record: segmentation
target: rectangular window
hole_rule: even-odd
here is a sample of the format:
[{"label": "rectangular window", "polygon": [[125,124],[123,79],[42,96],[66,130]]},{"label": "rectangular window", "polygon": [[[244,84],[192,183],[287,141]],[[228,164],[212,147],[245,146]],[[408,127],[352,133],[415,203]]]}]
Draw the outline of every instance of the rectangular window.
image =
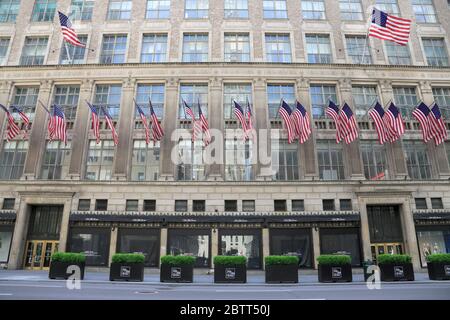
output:
[{"label": "rectangular window", "polygon": [[11,141],[9,142],[5,141],[4,143],[2,152],[0,158],[0,180],[13,180],[20,179],[22,175],[24,167],[25,160],[28,148],[28,141]]},{"label": "rectangular window", "polygon": [[66,119],[67,120],[75,121],[77,110],[79,99],[80,87],[73,85],[59,85],[55,86],[53,103],[61,106],[64,112]]},{"label": "rectangular window", "polygon": [[209,0],[185,0],[185,18],[188,19],[207,19],[208,17],[209,5]]},{"label": "rectangular window", "polygon": [[247,269],[260,269],[262,266],[262,244],[261,229],[219,229],[219,238],[220,242],[219,247],[219,254],[228,256],[237,255],[241,255],[247,257]]},{"label": "rectangular window", "polygon": [[353,210],[352,205],[352,200],[350,199],[340,199],[340,211],[349,211]]},{"label": "rectangular window", "polygon": [[308,58],[308,63],[332,63],[332,57],[330,40],[329,35],[308,34],[306,37],[307,54]]},{"label": "rectangular window", "polygon": [[416,89],[413,87],[394,87],[393,90],[394,97],[394,101],[396,105],[400,111],[404,119],[412,119],[412,112],[414,108],[418,103],[418,97],[417,99]]},{"label": "rectangular window", "polygon": [[269,231],[270,238],[269,242],[270,246],[270,255],[293,255],[299,257],[299,268],[312,268],[313,254],[311,232],[311,228],[281,228],[271,228]]},{"label": "rectangular window", "polygon": [[4,0],[0,1],[0,23],[4,23],[15,22],[19,11],[20,5],[20,0]]},{"label": "rectangular window", "polygon": [[303,19],[312,20],[323,20],[326,18],[325,13],[325,4],[324,0],[302,0],[301,3],[301,7],[303,18]]},{"label": "rectangular window", "polygon": [[160,229],[134,228],[119,228],[117,243],[117,252],[124,253],[136,253],[143,254],[145,258],[144,262],[144,266],[149,267],[156,267],[158,266],[160,250]]},{"label": "rectangular window", "polygon": [[158,180],[159,176],[160,148],[159,142],[156,142],[156,145],[152,140],[148,146],[145,140],[135,140],[133,148],[132,161],[131,175],[133,181],[154,181]]},{"label": "rectangular window", "polygon": [[324,199],[322,200],[323,206],[323,211],[334,211],[335,209],[335,203],[334,199]]},{"label": "rectangular window", "polygon": [[233,100],[240,104],[243,108],[245,114],[248,102],[252,106],[252,84],[235,84],[225,83],[224,86],[224,95],[223,99],[224,107],[224,119],[236,119],[234,112],[234,107]]},{"label": "rectangular window", "polygon": [[92,15],[95,2],[96,1],[82,0],[72,0],[71,4],[70,13],[71,11],[70,18],[72,20],[91,21],[92,19]]},{"label": "rectangular window", "polygon": [[208,40],[208,34],[184,34],[183,41],[183,62],[207,62],[208,60],[209,45]]},{"label": "rectangular window", "polygon": [[[155,113],[158,119],[162,119],[164,114],[165,84],[138,84],[136,97],[136,101],[147,116],[150,116],[150,105],[149,100],[151,100],[152,106]],[[136,110],[135,114],[136,120],[141,120],[138,111]]]},{"label": "rectangular window", "polygon": [[225,200],[224,207],[224,211],[227,212],[237,212],[238,210],[237,204],[237,200]]},{"label": "rectangular window", "polygon": [[178,212],[187,212],[188,210],[188,201],[186,200],[175,200],[175,211]]},{"label": "rectangular window", "polygon": [[312,84],[310,87],[310,92],[312,112],[314,118],[325,118],[325,111],[328,106],[330,100],[338,104],[337,94],[335,86],[329,85]]},{"label": "rectangular window", "polygon": [[193,200],[193,211],[196,212],[204,212],[206,208],[205,204],[205,200]]},{"label": "rectangular window", "polygon": [[[85,62],[86,51],[86,47],[75,46],[71,44],[64,41],[61,48],[60,60],[60,64],[81,64]],[[86,44],[87,42],[87,35],[78,35],[80,42]],[[67,49],[66,51],[66,47],[67,45]]]},{"label": "rectangular window", "polygon": [[412,0],[412,4],[414,13],[415,13],[416,21],[419,23],[437,23],[437,18],[432,0]]},{"label": "rectangular window", "polygon": [[0,65],[2,65],[6,64],[7,60],[7,54],[9,46],[10,40],[10,38],[0,38]]},{"label": "rectangular window", "polygon": [[337,144],[332,141],[319,141],[317,145],[318,158],[319,170],[319,175],[321,180],[341,180],[345,179],[342,146]]},{"label": "rectangular window", "polygon": [[415,198],[415,201],[416,209],[425,209],[429,208],[427,206],[426,198]]},{"label": "rectangular window", "polygon": [[80,252],[85,254],[86,258],[86,266],[100,266],[104,267],[108,266],[111,228],[101,228],[97,227],[93,228],[72,227],[70,231],[70,236],[68,242],[68,252]]},{"label": "rectangular window", "polygon": [[442,209],[444,208],[442,198],[431,198],[431,201],[432,209]]},{"label": "rectangular window", "polygon": [[263,11],[264,19],[287,19],[287,9],[286,0],[263,0]]},{"label": "rectangular window", "polygon": [[427,150],[426,145],[421,142],[409,141],[404,141],[404,147],[407,166],[409,177],[412,179],[417,180],[432,179],[432,166],[428,154]]},{"label": "rectangular window", "polygon": [[448,225],[444,225],[440,226],[436,225],[436,226],[416,226],[417,234],[418,246],[419,248],[422,267],[428,266],[426,260],[428,255],[436,253],[450,253],[450,229]]},{"label": "rectangular window", "polygon": [[245,212],[254,212],[255,210],[255,201],[253,200],[242,200],[242,211]]},{"label": "rectangular window", "polygon": [[127,43],[127,35],[104,35],[103,38],[102,49],[100,57],[100,63],[107,64],[111,64],[124,63],[125,59]]},{"label": "rectangular window", "polygon": [[147,3],[146,19],[168,19],[170,16],[170,0],[148,0]]},{"label": "rectangular window", "polygon": [[[30,121],[34,121],[35,112],[39,91],[39,87],[16,87],[14,96],[13,101],[13,105],[18,107],[22,112],[26,114]],[[12,113],[16,122],[22,123],[21,117],[16,112]]]},{"label": "rectangular window", "polygon": [[287,205],[286,200],[274,200],[274,211],[281,211],[286,212],[287,210]]},{"label": "rectangular window", "polygon": [[43,65],[47,50],[48,37],[26,37],[20,60],[20,65]]},{"label": "rectangular window", "polygon": [[294,85],[288,84],[267,84],[267,94],[269,113],[269,118],[274,119],[279,118],[278,112],[280,105],[281,99],[282,99],[291,106],[294,106],[296,98],[295,89]]},{"label": "rectangular window", "polygon": [[208,112],[208,84],[180,84],[180,92],[179,119],[191,119],[186,115],[184,107],[183,100],[190,106],[197,120],[199,117],[199,109],[198,105],[200,104],[203,113],[207,118]]},{"label": "rectangular window", "polygon": [[167,34],[144,34],[143,39],[141,55],[141,63],[148,63],[167,62]]},{"label": "rectangular window", "polygon": [[109,5],[107,17],[108,20],[129,20],[131,17],[132,5],[132,1],[120,0],[110,0]]},{"label": "rectangular window", "polygon": [[368,111],[373,107],[375,103],[378,99],[377,91],[375,86],[361,86],[352,86],[352,90],[353,102],[356,110],[355,112],[357,117],[363,118],[368,116]]},{"label": "rectangular window", "polygon": [[56,0],[35,0],[34,8],[33,9],[31,21],[35,21],[33,22],[40,21],[51,21],[53,20],[56,9],[56,4],[57,6]]},{"label": "rectangular window", "polygon": [[79,199],[78,206],[78,211],[90,211],[90,207],[91,201],[90,199]]},{"label": "rectangular window", "polygon": [[[119,118],[120,106],[121,96],[121,92],[122,88],[121,85],[96,85],[96,89],[94,99],[94,104],[105,107],[112,119],[117,121]],[[101,113],[101,119],[103,116]]]},{"label": "rectangular window", "polygon": [[190,140],[181,140],[178,144],[178,154],[179,158],[177,163],[177,180],[183,181],[201,180],[205,180],[205,165],[203,159],[203,152],[204,150],[203,141],[198,140],[194,142]]},{"label": "rectangular window", "polygon": [[345,37],[346,41],[347,49],[348,56],[350,57],[352,63],[357,64],[371,64],[372,62],[371,54],[369,46],[367,36],[362,36],[346,35]]},{"label": "rectangular window", "polygon": [[280,63],[289,63],[292,61],[291,50],[290,38],[289,34],[265,34],[266,60],[267,62]]},{"label": "rectangular window", "polygon": [[[367,205],[367,217],[370,237],[370,241],[372,244],[377,243],[385,243],[389,242],[393,243],[398,242],[403,242],[403,238],[401,224],[401,220],[399,206],[380,205],[382,206]],[[384,252],[384,248],[377,249],[381,251],[375,251],[376,247],[372,247],[373,251],[372,253],[376,255]],[[392,252],[392,249],[386,248],[388,252]]]},{"label": "rectangular window", "polygon": [[432,90],[434,98],[440,108],[440,110],[442,114],[445,119],[450,119],[450,87],[433,87]]},{"label": "rectangular window", "polygon": [[[15,206],[15,198],[4,198],[2,208],[4,210],[13,210]],[[0,247],[1,249],[1,245]]]},{"label": "rectangular window", "polygon": [[409,48],[406,44],[405,46],[389,41],[384,41],[388,59],[388,63],[394,65],[411,65],[411,60]]},{"label": "rectangular window", "polygon": [[361,266],[361,251],[360,232],[359,228],[320,228],[320,254],[343,254],[350,255],[352,262],[352,266]]},{"label": "rectangular window", "polygon": [[156,211],[156,200],[144,200],[143,205],[143,211],[145,212],[149,212]]},{"label": "rectangular window", "polygon": [[297,200],[292,200],[292,211],[294,212],[303,211],[305,210],[304,201],[303,199],[295,199]]},{"label": "rectangular window", "polygon": [[46,148],[45,152],[43,157],[41,170],[40,179],[47,180],[56,180],[63,179],[67,176],[69,168],[71,150],[70,141],[67,145],[63,142],[59,141],[47,141]]},{"label": "rectangular window", "polygon": [[111,180],[112,176],[113,163],[114,157],[114,142],[111,140],[104,140],[97,144],[95,140],[91,140],[89,146],[88,154],[87,158],[85,179],[90,180]]},{"label": "rectangular window", "polygon": [[449,66],[449,61],[447,52],[445,42],[443,38],[422,38],[425,54],[427,61],[428,65],[433,66]]},{"label": "rectangular window", "polygon": [[195,268],[206,268],[210,266],[210,243],[211,229],[168,229],[168,237],[167,254],[174,255],[188,255],[196,258],[194,265]]},{"label": "rectangular window", "polygon": [[252,141],[247,141],[245,142],[240,139],[225,139],[225,179],[228,181],[249,181],[253,180],[253,165]]},{"label": "rectangular window", "polygon": [[400,15],[400,12],[397,0],[376,0],[376,8],[384,12],[398,16]]},{"label": "rectangular window", "polygon": [[108,204],[108,200],[106,199],[96,199],[95,206],[95,210],[98,211],[107,211]]},{"label": "rectangular window", "polygon": [[138,211],[138,207],[139,201],[137,200],[126,200],[126,211],[132,211],[136,212]]},{"label": "rectangular window", "polygon": [[361,141],[361,145],[360,145],[364,168],[365,177],[369,180],[383,180],[387,178],[388,174],[386,158],[386,147],[383,145],[379,145],[379,143],[374,141]]},{"label": "rectangular window", "polygon": [[361,1],[359,0],[339,0],[339,3],[341,15],[341,19],[344,20],[363,20],[363,15]]},{"label": "rectangular window", "polygon": [[290,181],[299,179],[298,154],[298,148],[297,144],[288,144],[287,140],[273,140],[271,149],[272,153],[272,169],[275,173],[273,179],[277,181]]},{"label": "rectangular window", "polygon": [[244,19],[248,18],[248,0],[225,0],[224,3],[224,15],[226,19]]},{"label": "rectangular window", "polygon": [[250,62],[250,42],[248,33],[226,33],[224,37],[224,58],[226,62]]}]

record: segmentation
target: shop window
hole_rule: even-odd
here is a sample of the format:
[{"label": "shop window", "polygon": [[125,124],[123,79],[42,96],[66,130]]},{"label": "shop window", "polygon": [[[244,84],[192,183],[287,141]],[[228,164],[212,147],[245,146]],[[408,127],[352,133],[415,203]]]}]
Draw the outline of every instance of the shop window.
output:
[{"label": "shop window", "polygon": [[274,211],[287,211],[287,207],[286,200],[274,200]]},{"label": "shop window", "polygon": [[302,199],[300,200],[292,200],[292,211],[304,211],[305,209],[304,204],[304,200]]},{"label": "shop window", "polygon": [[321,254],[343,254],[350,255],[352,262],[352,266],[361,266],[361,261],[359,229],[357,228],[320,228],[320,238]]},{"label": "shop window", "polygon": [[370,237],[371,243],[383,243],[390,242],[394,243],[399,242],[399,243],[403,242],[403,238],[402,233],[399,206],[367,206],[368,221],[369,227]]},{"label": "shop window", "polygon": [[255,211],[255,201],[253,200],[242,200],[242,211],[247,212],[251,212]]},{"label": "shop window", "polygon": [[198,212],[204,212],[205,210],[205,200],[193,200],[193,211]]},{"label": "shop window", "polygon": [[306,228],[302,229],[270,229],[270,255],[294,255],[299,257],[299,267],[309,268],[313,268],[313,256],[312,245],[311,230]]},{"label": "shop window", "polygon": [[180,212],[184,212],[188,211],[188,204],[187,200],[175,200],[175,211]]},{"label": "shop window", "polygon": [[78,211],[88,211],[90,210],[90,206],[91,200],[89,199],[79,199],[78,206]]},{"label": "shop window", "polygon": [[0,262],[4,263],[8,262],[10,247],[12,239],[13,231],[13,227],[11,226],[0,226]]},{"label": "shop window", "polygon": [[334,199],[324,199],[322,200],[323,204],[323,211],[334,211],[335,209],[335,204]]},{"label": "shop window", "polygon": [[170,229],[168,235],[168,247],[167,254],[174,255],[190,255],[196,257],[195,267],[210,267],[210,229]]},{"label": "shop window", "polygon": [[441,226],[423,226],[417,227],[417,237],[421,263],[423,267],[426,267],[426,257],[431,254],[440,253],[450,253],[450,226],[446,225]]},{"label": "shop window", "polygon": [[108,266],[110,241],[110,228],[88,228],[74,227],[70,233],[68,251],[71,252],[81,252],[85,254],[86,258],[86,266]]},{"label": "shop window", "polygon": [[426,198],[415,198],[415,201],[416,209],[427,209],[427,207]]},{"label": "shop window", "polygon": [[442,209],[444,208],[442,198],[431,198],[431,201],[432,209]]},{"label": "shop window", "polygon": [[237,204],[237,200],[225,200],[225,211],[228,212],[236,212],[238,211]]},{"label": "shop window", "polygon": [[117,252],[124,253],[139,253],[145,255],[145,260],[144,265],[147,267],[156,267],[158,266],[160,250],[160,233],[159,229],[142,229],[120,228],[118,233]]},{"label": "shop window", "polygon": [[138,211],[138,205],[139,201],[137,200],[126,200],[126,211]]},{"label": "shop window", "polygon": [[143,211],[147,212],[152,211],[156,211],[156,200],[144,200],[143,207]]},{"label": "shop window", "polygon": [[228,230],[220,230],[219,238],[220,240],[220,247],[219,249],[220,255],[229,255],[227,256],[239,255],[246,256],[247,258],[248,269],[261,269],[262,265],[261,240],[261,230],[249,229],[230,229]]},{"label": "shop window", "polygon": [[107,211],[108,204],[108,200],[104,199],[97,199],[95,205],[95,210],[98,211]]},{"label": "shop window", "polygon": [[352,209],[352,200],[350,199],[340,199],[340,210],[343,211],[351,211]]},{"label": "shop window", "polygon": [[2,210],[13,210],[15,205],[15,198],[5,198],[3,202]]}]

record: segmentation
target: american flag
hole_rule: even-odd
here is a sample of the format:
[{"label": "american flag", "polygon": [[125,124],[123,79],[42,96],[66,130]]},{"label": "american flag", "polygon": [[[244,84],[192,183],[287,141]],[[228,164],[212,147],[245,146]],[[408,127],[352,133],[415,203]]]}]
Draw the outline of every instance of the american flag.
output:
[{"label": "american flag", "polygon": [[446,126],[444,120],[444,119],[440,111],[440,109],[436,102],[432,106],[430,114],[429,113],[430,125],[431,129],[435,142],[436,145],[439,145],[448,139],[448,135]]},{"label": "american flag", "polygon": [[405,130],[405,126],[400,112],[392,101],[386,111],[383,119],[386,126],[386,130],[388,138],[390,142],[394,142],[400,138],[404,134]]},{"label": "american flag", "polygon": [[249,133],[252,129],[253,131],[252,113],[252,109],[249,101],[247,97],[247,106],[246,110],[247,122],[247,130]]},{"label": "american flag", "polygon": [[150,142],[150,135],[149,128],[146,117],[143,111],[137,103],[135,100],[135,103],[136,107],[141,119],[144,126],[145,132],[146,144],[148,145]]},{"label": "american flag", "polygon": [[27,132],[29,128],[30,122],[30,120],[26,114],[17,107],[15,106],[11,106],[12,110],[18,113],[24,124],[24,128],[25,132]]},{"label": "american flag", "polygon": [[183,100],[185,115],[185,117],[189,116],[193,122],[195,120],[195,116],[192,109],[187,103],[187,102]]},{"label": "american flag", "polygon": [[234,114],[241,124],[242,128],[244,132],[244,140],[247,140],[248,138],[247,131],[248,133],[247,123],[245,117],[244,112],[242,108],[239,104],[239,103],[233,100],[234,106]]},{"label": "american flag", "polygon": [[49,134],[50,140],[58,140],[63,141],[66,145],[67,143],[67,135],[66,133],[67,127],[64,113],[60,106],[54,104],[53,109],[53,113],[51,116],[49,123],[51,123]]},{"label": "american flag", "polygon": [[348,144],[349,144],[358,138],[358,125],[355,118],[354,114],[351,109],[347,103],[344,103],[339,116],[340,116],[342,127],[345,133],[344,139],[347,145]]},{"label": "american flag", "polygon": [[385,114],[385,112],[383,108],[378,101],[377,101],[374,107],[369,111],[369,115],[372,119],[374,121],[379,140],[379,143],[382,145],[386,142],[388,141],[388,137],[386,129],[384,123],[383,118]]},{"label": "american flag", "polygon": [[409,40],[410,31],[411,27],[411,20],[394,16],[374,8],[372,14],[371,25],[369,29],[369,36],[375,37],[384,40],[388,40],[397,43],[401,45],[406,45]]},{"label": "american flag", "polygon": [[296,108],[293,112],[292,115],[292,119],[296,133],[297,136],[302,144],[307,141],[311,133],[311,127],[309,117],[306,110],[303,106],[299,101],[296,101]]},{"label": "american flag", "polygon": [[91,111],[92,119],[92,130],[93,128],[94,135],[96,138],[96,143],[99,144],[100,142],[100,125],[99,118],[97,110],[97,108],[90,103],[86,101]]},{"label": "american flag", "polygon": [[119,141],[118,140],[118,135],[113,123],[113,121],[111,116],[108,112],[107,107],[101,106],[101,109],[104,115],[108,125],[112,133],[113,137],[114,145],[117,146]]},{"label": "american flag", "polygon": [[201,135],[202,129],[202,127],[201,122],[196,120],[192,108],[188,105],[186,101],[183,100],[185,115],[186,118],[190,117],[192,121],[193,128],[192,135],[192,141],[195,141],[197,138],[197,136]]},{"label": "american flag", "polygon": [[342,129],[341,122],[339,114],[340,112],[339,108],[334,102],[330,100],[328,106],[326,110],[326,114],[334,120],[336,127],[336,142],[338,143],[345,137],[344,132]]},{"label": "american flag", "polygon": [[1,104],[0,103],[0,108],[2,108],[5,112],[8,118],[7,135],[7,140],[8,142],[12,140],[19,134],[20,130],[19,126],[16,124],[14,118],[11,114],[6,107]]},{"label": "american flag", "polygon": [[422,102],[413,110],[412,115],[419,121],[421,128],[424,143],[425,142],[427,142],[432,139],[431,129],[430,127],[429,120],[428,115],[429,117],[430,110],[428,106],[424,103]]},{"label": "american flag", "polygon": [[293,142],[295,138],[295,130],[291,119],[292,111],[289,105],[282,99],[281,102],[278,112],[281,116],[283,119],[285,127],[287,131],[288,137],[288,142],[289,144]]},{"label": "american flag", "polygon": [[160,141],[164,134],[163,130],[160,124],[156,114],[153,108],[151,101],[149,99],[150,113],[152,124],[152,133],[153,141]]},{"label": "american flag", "polygon": [[211,136],[208,122],[201,109],[200,101],[198,101],[199,115],[200,122],[201,124],[201,128],[204,135],[203,140],[205,144],[205,146],[209,145],[211,142]]},{"label": "american flag", "polygon": [[80,42],[80,41],[75,31],[72,27],[72,24],[67,16],[59,11],[58,11],[60,23],[61,25],[63,37],[66,41],[75,46],[84,47],[86,47],[86,45]]}]

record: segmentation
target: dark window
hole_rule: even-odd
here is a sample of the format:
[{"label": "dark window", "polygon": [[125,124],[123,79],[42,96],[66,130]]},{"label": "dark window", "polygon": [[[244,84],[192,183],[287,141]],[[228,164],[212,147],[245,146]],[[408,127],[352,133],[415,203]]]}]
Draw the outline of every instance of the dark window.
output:
[{"label": "dark window", "polygon": [[274,211],[287,211],[287,209],[286,200],[274,200]]},{"label": "dark window", "polygon": [[431,201],[432,209],[443,209],[444,207],[443,208],[443,203],[442,198],[431,198]]},{"label": "dark window", "polygon": [[144,200],[143,207],[143,211],[156,211],[156,200]]},{"label": "dark window", "polygon": [[85,254],[86,258],[86,266],[107,266],[109,258],[110,236],[110,228],[83,228],[77,227],[71,229],[69,241],[68,251],[73,252],[81,252]]},{"label": "dark window", "polygon": [[228,212],[234,212],[238,211],[237,206],[237,200],[225,200],[225,211]]},{"label": "dark window", "polygon": [[195,267],[210,267],[210,229],[169,229],[168,238],[167,254],[174,255],[191,255],[196,257]]},{"label": "dark window", "polygon": [[251,212],[255,211],[255,201],[253,200],[242,200],[242,211],[247,212]]},{"label": "dark window", "polygon": [[358,228],[320,228],[320,240],[321,254],[346,254],[351,256],[353,266],[360,266],[361,264],[360,241]]},{"label": "dark window", "polygon": [[9,257],[10,247],[12,240],[14,226],[1,226],[0,224],[0,262],[6,263],[7,262]]},{"label": "dark window", "polygon": [[304,204],[304,200],[292,200],[292,211],[304,211],[305,209]]},{"label": "dark window", "polygon": [[78,210],[81,211],[88,211],[90,210],[90,206],[91,200],[89,199],[79,199],[78,206]]},{"label": "dark window", "polygon": [[95,205],[95,210],[98,211],[106,211],[107,209],[108,204],[108,200],[104,199],[97,199]]},{"label": "dark window", "polygon": [[221,229],[219,235],[220,243],[219,254],[231,256],[232,255],[242,255],[247,257],[247,263],[248,269],[260,269],[262,266],[262,259],[261,236],[261,230],[257,229]]},{"label": "dark window", "polygon": [[299,257],[299,267],[312,268],[313,255],[312,246],[311,229],[270,229],[270,255],[294,255]]},{"label": "dark window", "polygon": [[335,204],[334,199],[324,199],[322,200],[323,204],[323,211],[334,211],[335,209]]},{"label": "dark window", "polygon": [[399,206],[368,206],[367,210],[371,244],[372,243],[400,242],[403,242],[400,217]]},{"label": "dark window", "polygon": [[427,209],[427,207],[426,198],[415,198],[415,201],[416,209]]},{"label": "dark window", "polygon": [[343,211],[351,211],[352,209],[352,203],[351,199],[340,199],[340,210]]},{"label": "dark window", "polygon": [[15,205],[15,199],[13,198],[5,198],[3,202],[3,206],[2,209],[5,210],[13,210]]},{"label": "dark window", "polygon": [[157,267],[158,265],[160,250],[160,233],[159,229],[142,229],[120,228],[119,231],[117,243],[117,252],[126,253],[137,253],[144,254],[145,258],[145,266],[150,267]]},{"label": "dark window", "polygon": [[126,200],[126,211],[138,211],[138,200]]},{"label": "dark window", "polygon": [[175,200],[175,211],[181,212],[185,212],[188,211],[188,204],[187,200]]},{"label": "dark window", "polygon": [[31,212],[29,223],[28,234],[28,240],[39,240],[43,239],[50,240],[59,240],[60,234],[60,230],[61,222],[62,218],[63,206],[33,206]]},{"label": "dark window", "polygon": [[193,200],[193,211],[197,212],[201,212],[205,211],[205,200]]}]

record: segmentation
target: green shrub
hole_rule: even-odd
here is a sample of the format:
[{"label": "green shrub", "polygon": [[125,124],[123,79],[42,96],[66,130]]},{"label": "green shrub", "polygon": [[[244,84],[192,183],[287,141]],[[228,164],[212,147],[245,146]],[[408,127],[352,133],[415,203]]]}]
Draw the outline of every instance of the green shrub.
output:
[{"label": "green shrub", "polygon": [[317,257],[317,261],[319,265],[340,265],[351,264],[351,257],[348,255],[321,255]]},{"label": "green shrub", "polygon": [[427,262],[438,263],[450,263],[450,253],[441,253],[439,254],[431,254],[426,257]]},{"label": "green shrub", "polygon": [[144,263],[145,259],[145,257],[143,254],[129,253],[117,253],[113,255],[112,260],[113,263]]},{"label": "green shrub", "polygon": [[82,253],[62,252],[57,252],[52,255],[51,260],[57,262],[76,263],[81,263],[85,262],[85,255]]},{"label": "green shrub", "polygon": [[383,254],[378,256],[378,264],[400,264],[411,263],[411,258],[409,255],[395,254]]},{"label": "green shrub", "polygon": [[247,258],[244,256],[215,256],[214,259],[214,264],[217,265],[229,265],[227,266],[234,265],[245,265],[247,261]]},{"label": "green shrub", "polygon": [[161,264],[168,265],[176,266],[181,265],[191,265],[195,264],[196,258],[192,256],[180,256],[182,255],[175,256],[171,255],[167,255],[162,257],[161,258]]},{"label": "green shrub", "polygon": [[266,266],[271,265],[298,265],[299,259],[297,256],[283,256],[271,255],[273,256],[269,256],[265,257],[265,264]]}]

